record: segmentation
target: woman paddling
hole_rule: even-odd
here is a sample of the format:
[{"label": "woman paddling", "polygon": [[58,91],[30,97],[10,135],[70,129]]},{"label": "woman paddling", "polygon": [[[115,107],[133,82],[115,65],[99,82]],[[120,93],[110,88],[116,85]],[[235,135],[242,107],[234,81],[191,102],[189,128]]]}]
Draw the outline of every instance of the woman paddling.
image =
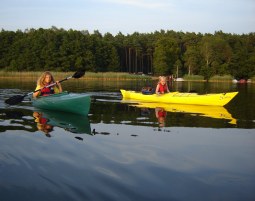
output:
[{"label": "woman paddling", "polygon": [[157,85],[155,93],[157,94],[161,94],[168,93],[170,92],[168,88],[168,86],[166,82],[166,77],[164,76],[160,76],[159,79],[159,81]]},{"label": "woman paddling", "polygon": [[56,85],[50,87],[46,87],[48,86],[55,83],[55,81],[52,75],[49,71],[46,71],[40,76],[37,82],[37,85],[35,91],[39,89],[41,89],[40,91],[33,93],[33,96],[34,98],[40,96],[47,96],[51,94],[58,93],[62,92],[62,88],[61,84],[57,81],[56,80]]}]

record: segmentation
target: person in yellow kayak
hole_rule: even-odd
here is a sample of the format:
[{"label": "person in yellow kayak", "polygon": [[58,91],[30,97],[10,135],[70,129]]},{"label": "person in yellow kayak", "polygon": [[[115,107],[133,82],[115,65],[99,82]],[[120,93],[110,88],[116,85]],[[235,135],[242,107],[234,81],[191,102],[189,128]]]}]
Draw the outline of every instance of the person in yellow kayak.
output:
[{"label": "person in yellow kayak", "polygon": [[170,92],[166,81],[166,77],[164,76],[160,76],[159,79],[159,81],[156,88],[155,92],[156,94],[160,94],[169,93]]},{"label": "person in yellow kayak", "polygon": [[47,96],[51,94],[58,93],[62,92],[62,88],[61,84],[57,81],[56,80],[56,85],[47,88],[43,88],[51,84],[55,83],[54,77],[52,75],[48,70],[41,75],[37,81],[37,85],[35,91],[39,89],[41,89],[40,91],[33,93],[33,97],[35,98],[39,96]]}]

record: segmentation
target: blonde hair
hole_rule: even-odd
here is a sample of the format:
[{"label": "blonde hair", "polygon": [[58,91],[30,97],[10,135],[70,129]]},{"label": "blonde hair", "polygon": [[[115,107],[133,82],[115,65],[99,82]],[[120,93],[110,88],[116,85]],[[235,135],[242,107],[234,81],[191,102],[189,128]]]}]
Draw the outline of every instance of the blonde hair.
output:
[{"label": "blonde hair", "polygon": [[[51,78],[51,80],[49,84],[55,83],[54,77],[52,75],[49,71],[45,71],[39,78],[37,81],[37,85],[41,86],[39,87],[44,87],[46,85],[45,80],[45,79],[48,74]],[[56,86],[57,88],[59,87],[57,86]]]},{"label": "blonde hair", "polygon": [[166,77],[164,76],[159,76],[159,84],[162,80],[166,81]]}]

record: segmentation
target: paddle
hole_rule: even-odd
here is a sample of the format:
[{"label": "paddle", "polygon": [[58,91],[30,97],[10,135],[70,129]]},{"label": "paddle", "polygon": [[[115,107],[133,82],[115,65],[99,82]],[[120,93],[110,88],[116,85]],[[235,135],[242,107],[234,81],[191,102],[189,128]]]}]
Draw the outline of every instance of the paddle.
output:
[{"label": "paddle", "polygon": [[[54,83],[53,83],[45,87],[34,91],[26,94],[24,95],[16,95],[6,100],[5,99],[5,103],[9,104],[10,105],[15,105],[23,101],[23,100],[26,96],[31,95],[34,93],[39,91],[45,88],[48,88],[53,86],[57,84],[56,82]],[[68,80],[72,78],[78,78],[82,77],[85,73],[85,71],[79,71],[75,72],[72,76],[67,77],[64,79],[59,81],[60,84],[62,82]]]}]

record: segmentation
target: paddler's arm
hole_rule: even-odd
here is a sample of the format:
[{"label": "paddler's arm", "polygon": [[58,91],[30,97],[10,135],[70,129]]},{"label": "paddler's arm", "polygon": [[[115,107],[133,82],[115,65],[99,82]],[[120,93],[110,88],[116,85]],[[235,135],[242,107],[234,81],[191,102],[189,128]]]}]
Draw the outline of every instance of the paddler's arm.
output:
[{"label": "paddler's arm", "polygon": [[168,87],[168,85],[166,85],[167,87],[167,93],[170,93],[170,91]]},{"label": "paddler's arm", "polygon": [[158,83],[155,91],[155,93],[159,95],[160,94],[159,89],[159,85]]},{"label": "paddler's arm", "polygon": [[155,113],[157,119],[158,117],[158,108],[155,108]]},{"label": "paddler's arm", "polygon": [[[40,91],[36,91],[38,92],[33,93],[33,98],[35,98],[39,96],[40,95]],[[41,88],[39,87],[41,86],[37,86],[35,90],[35,91]]]},{"label": "paddler's arm", "polygon": [[57,93],[61,93],[63,91],[62,88],[62,87],[59,81],[56,81],[56,83],[57,87],[54,87],[54,92]]}]

